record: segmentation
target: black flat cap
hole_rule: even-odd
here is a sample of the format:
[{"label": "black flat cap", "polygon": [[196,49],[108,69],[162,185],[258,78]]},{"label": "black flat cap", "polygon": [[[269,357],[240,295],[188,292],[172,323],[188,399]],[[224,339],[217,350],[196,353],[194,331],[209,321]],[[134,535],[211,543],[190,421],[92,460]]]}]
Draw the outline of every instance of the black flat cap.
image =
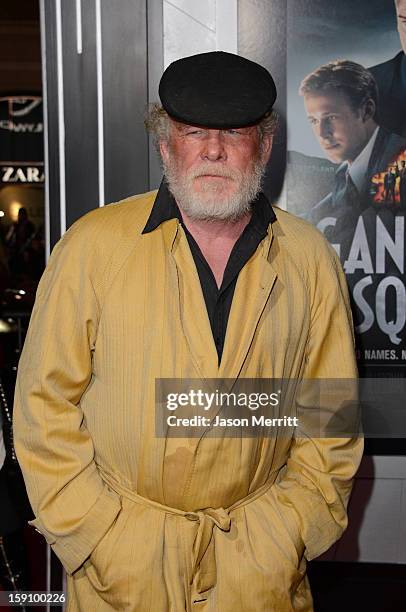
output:
[{"label": "black flat cap", "polygon": [[248,126],[257,123],[271,110],[276,98],[276,87],[271,74],[262,66],[238,55],[217,51],[185,57],[170,64],[162,76],[159,86],[159,94],[163,107],[171,117],[183,123],[217,129]]}]

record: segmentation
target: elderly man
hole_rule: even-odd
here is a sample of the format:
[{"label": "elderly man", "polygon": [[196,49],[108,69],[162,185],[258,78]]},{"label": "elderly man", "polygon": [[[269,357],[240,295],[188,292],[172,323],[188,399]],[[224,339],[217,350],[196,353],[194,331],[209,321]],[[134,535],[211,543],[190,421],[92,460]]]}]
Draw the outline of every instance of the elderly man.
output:
[{"label": "elderly man", "polygon": [[273,79],[263,67],[233,54],[214,52],[181,59],[168,67],[160,83],[161,108],[153,110],[149,123],[157,133],[166,177],[159,190],[90,212],[74,224],[55,247],[40,284],[20,365],[15,403],[15,434],[17,450],[36,517],[32,524],[44,535],[68,572],[69,610],[177,612],[196,610],[230,612],[312,610],[312,599],[306,574],[306,560],[318,556],[339,538],[347,523],[346,508],[353,478],[362,454],[362,440],[355,437],[314,439],[302,436],[237,437],[210,436],[208,426],[199,437],[159,437],[155,428],[155,379],[355,378],[356,374],[351,319],[345,280],[336,255],[320,233],[308,223],[270,205],[260,189],[261,177],[271,149],[274,121],[271,111],[276,95]]}]

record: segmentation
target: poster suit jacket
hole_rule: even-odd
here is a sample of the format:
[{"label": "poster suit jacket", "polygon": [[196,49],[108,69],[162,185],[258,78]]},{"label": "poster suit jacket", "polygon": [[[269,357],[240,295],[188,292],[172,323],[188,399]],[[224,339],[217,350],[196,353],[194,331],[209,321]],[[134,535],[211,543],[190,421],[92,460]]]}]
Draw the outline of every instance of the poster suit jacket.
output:
[{"label": "poster suit jacket", "polygon": [[406,95],[405,79],[401,77],[402,63],[404,66],[404,54],[401,50],[395,57],[390,60],[369,68],[369,70],[373,75],[378,86],[379,97],[378,118],[378,123],[389,130],[406,137],[406,117],[405,113]]},{"label": "poster suit jacket", "polygon": [[233,300],[221,364],[218,359],[199,279],[183,228],[177,219],[170,219],[148,234],[142,234],[156,194],[151,193],[95,210],[78,220],[56,245],[40,283],[19,367],[14,410],[15,445],[35,515],[34,526],[44,535],[68,572],[68,610],[177,612],[196,610],[230,612],[312,610],[312,599],[305,570],[306,560],[318,556],[339,538],[348,523],[346,509],[353,478],[362,456],[363,440],[356,437],[318,439],[276,436],[265,438],[202,437],[177,439],[155,436],[155,378],[324,378],[354,378],[356,374],[351,317],[345,279],[335,254],[321,234],[309,224],[280,209],[265,238],[240,273]]},{"label": "poster suit jacket", "polygon": [[354,209],[353,213],[357,215],[370,203],[370,196],[371,180],[374,175],[387,171],[388,166],[397,155],[402,151],[406,149],[406,139],[396,134],[390,132],[384,128],[380,126],[369,160],[363,192],[356,197],[357,202],[351,201],[342,201],[337,197],[334,189],[322,200],[310,210],[306,217],[312,223],[316,224],[322,219],[330,216],[335,217],[347,212],[342,208],[349,205]]}]

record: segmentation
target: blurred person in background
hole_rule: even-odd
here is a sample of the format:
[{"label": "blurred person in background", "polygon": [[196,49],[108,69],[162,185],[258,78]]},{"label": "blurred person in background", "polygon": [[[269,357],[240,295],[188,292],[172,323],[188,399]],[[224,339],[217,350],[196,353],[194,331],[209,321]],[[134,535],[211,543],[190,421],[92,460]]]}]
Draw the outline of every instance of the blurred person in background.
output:
[{"label": "blurred person in background", "polygon": [[28,520],[32,518],[32,512],[26,494],[24,484],[13,446],[11,413],[9,407],[8,394],[4,384],[5,373],[2,368],[0,376],[0,584],[5,591],[18,591],[30,589],[27,554],[25,546],[24,529]]},{"label": "blurred person in background", "polygon": [[18,278],[26,274],[29,263],[31,244],[35,234],[35,226],[29,219],[26,207],[21,207],[18,212],[18,218],[16,222],[11,225],[6,237],[6,243],[9,253],[9,264],[10,272],[13,277]]}]

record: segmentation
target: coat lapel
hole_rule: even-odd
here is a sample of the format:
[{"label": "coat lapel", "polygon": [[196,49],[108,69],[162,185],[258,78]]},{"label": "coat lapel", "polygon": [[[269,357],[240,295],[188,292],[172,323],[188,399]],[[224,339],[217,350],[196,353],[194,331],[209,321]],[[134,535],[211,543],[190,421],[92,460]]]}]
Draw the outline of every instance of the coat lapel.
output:
[{"label": "coat lapel", "polygon": [[[233,299],[227,327],[225,342],[220,366],[217,372],[217,379],[227,380],[221,386],[222,391],[231,392],[236,381],[239,377],[250,349],[258,324],[275,282],[277,274],[269,260],[269,253],[272,240],[272,227],[269,226],[268,235],[241,271],[239,275]],[[207,413],[212,422],[221,411],[222,406],[214,408]],[[219,383],[214,386],[219,387]]]},{"label": "coat lapel", "polygon": [[271,224],[268,230],[268,235],[259,246],[257,250],[240,272],[236,287],[229,318],[223,354],[219,370],[218,376],[235,380],[240,374],[252,343],[259,320],[267,302],[277,276],[275,269],[269,260],[269,255],[273,237]]},{"label": "coat lapel", "polygon": [[[269,258],[273,236],[271,224],[268,230],[268,235],[259,246],[257,250],[240,272],[235,290],[228,323],[222,359],[218,367],[218,358],[199,278],[185,233],[179,224],[175,228],[171,222],[163,226],[167,246],[171,252],[174,282],[177,286],[181,324],[195,368],[207,391],[216,391],[216,378],[228,379],[227,389],[231,391],[233,384],[240,374],[252,343],[261,315],[265,307],[277,277],[276,272]],[[212,421],[220,411],[221,406],[206,413]],[[196,438],[192,447],[199,445],[199,438]],[[206,379],[213,379],[211,385]],[[201,437],[207,432],[207,427]]]},{"label": "coat lapel", "polygon": [[217,377],[218,369],[218,358],[199,277],[185,233],[181,226],[177,223],[177,230],[172,243],[168,243],[171,248],[172,265],[176,270],[177,288],[181,323],[193,363],[199,376],[203,379]]}]

